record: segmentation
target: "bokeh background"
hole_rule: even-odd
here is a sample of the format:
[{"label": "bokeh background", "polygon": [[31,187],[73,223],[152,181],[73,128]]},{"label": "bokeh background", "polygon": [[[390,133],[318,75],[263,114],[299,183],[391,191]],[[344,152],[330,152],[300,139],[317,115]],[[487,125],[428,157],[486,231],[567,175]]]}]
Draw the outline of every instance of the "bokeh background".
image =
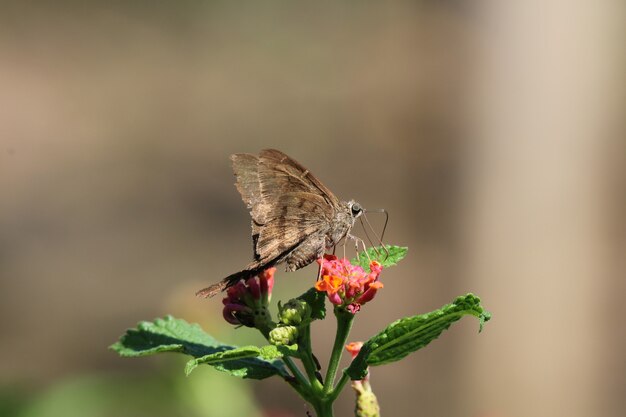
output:
[{"label": "bokeh background", "polygon": [[[400,316],[430,311],[469,291],[479,294],[494,318],[478,336],[476,320],[464,319],[427,348],[398,363],[373,370],[372,382],[386,416],[541,417],[623,416],[626,411],[625,257],[626,162],[624,7],[623,1],[445,1],[399,2],[143,2],[1,3],[0,17],[0,415],[8,417],[203,416],[305,416],[305,407],[282,381],[243,382],[203,367],[186,379],[177,355],[132,360],[119,358],[106,348],[137,321],[170,314],[194,321],[224,341],[240,344],[259,341],[252,331],[232,329],[220,320],[220,301],[194,298],[194,291],[244,266],[251,257],[248,214],[234,187],[228,155],[275,147],[297,158],[343,199],[355,198],[368,208],[386,208],[391,214],[386,241],[411,247],[408,259],[384,275],[385,290],[359,314],[352,340],[365,339]],[[289,298],[311,286],[315,270],[278,275],[274,300]],[[326,359],[334,330],[331,321],[314,326],[315,350]],[[337,403],[337,415],[351,415],[353,395],[348,389]]]}]

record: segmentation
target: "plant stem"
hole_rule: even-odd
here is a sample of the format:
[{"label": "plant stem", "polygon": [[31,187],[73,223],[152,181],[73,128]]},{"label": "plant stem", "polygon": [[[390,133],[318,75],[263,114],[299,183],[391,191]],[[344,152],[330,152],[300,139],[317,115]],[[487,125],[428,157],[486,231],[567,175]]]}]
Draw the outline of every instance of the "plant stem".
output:
[{"label": "plant stem", "polygon": [[312,399],[311,394],[310,386],[306,379],[299,369],[295,364],[291,358],[286,356],[282,358],[282,359],[285,364],[291,372],[297,381],[290,385],[304,398],[308,400]]},{"label": "plant stem", "polygon": [[320,400],[312,403],[316,413],[316,417],[333,417],[333,412],[332,401],[328,401]]},{"label": "plant stem", "polygon": [[324,381],[324,394],[329,395],[333,389],[334,382],[338,366],[342,355],[343,349],[350,331],[354,317],[354,314],[348,312],[341,308],[335,307],[334,312],[337,319],[337,330],[325,380]]},{"label": "plant stem", "polygon": [[304,326],[302,335],[299,342],[299,351],[302,362],[310,382],[311,386],[315,392],[322,393],[324,388],[322,384],[318,379],[316,373],[317,369],[312,357],[312,352],[310,332],[310,324],[305,326]]},{"label": "plant stem", "polygon": [[329,396],[329,401],[334,402],[343,389],[346,383],[348,382],[349,378],[347,374],[346,373],[342,373],[342,374],[339,381],[336,386],[331,392]]},{"label": "plant stem", "polygon": [[[300,370],[291,358],[285,355],[282,359],[285,364],[292,374],[296,381],[290,382],[290,385],[305,399],[310,401],[312,397],[311,385],[307,381],[307,380],[301,372]],[[269,333],[271,329],[270,326],[264,325],[258,327],[259,330],[269,342]]]}]

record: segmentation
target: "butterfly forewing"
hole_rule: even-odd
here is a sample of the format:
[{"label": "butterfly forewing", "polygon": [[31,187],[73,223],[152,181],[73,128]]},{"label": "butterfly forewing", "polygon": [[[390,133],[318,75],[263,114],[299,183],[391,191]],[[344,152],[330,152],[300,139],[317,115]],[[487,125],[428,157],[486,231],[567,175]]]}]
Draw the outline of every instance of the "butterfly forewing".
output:
[{"label": "butterfly forewing", "polygon": [[260,263],[274,259],[303,240],[308,236],[317,232],[325,234],[334,215],[335,206],[340,203],[332,193],[303,166],[280,151],[274,150],[263,150],[258,157],[250,154],[236,154],[231,157],[239,191],[243,200],[251,211],[255,260]]},{"label": "butterfly forewing", "polygon": [[273,149],[268,149],[260,152],[261,169],[259,171],[263,180],[275,183],[279,189],[285,190],[289,192],[300,191],[309,192],[313,194],[322,196],[329,204],[335,207],[339,204],[339,201],[330,190],[319,181],[311,172],[296,161],[280,151]]}]

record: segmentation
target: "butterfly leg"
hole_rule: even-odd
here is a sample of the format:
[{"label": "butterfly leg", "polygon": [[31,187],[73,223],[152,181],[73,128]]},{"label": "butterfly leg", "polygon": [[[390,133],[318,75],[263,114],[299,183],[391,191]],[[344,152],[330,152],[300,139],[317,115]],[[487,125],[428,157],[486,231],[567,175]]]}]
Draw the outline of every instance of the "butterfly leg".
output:
[{"label": "butterfly leg", "polygon": [[[322,247],[318,254],[318,259],[322,259],[322,261],[324,260],[325,252],[325,248],[323,245]],[[318,272],[317,281],[320,281],[322,278],[322,262],[320,262],[318,268]],[[333,256],[335,247],[333,245]]]},{"label": "butterfly leg", "polygon": [[[317,281],[320,281],[322,276],[322,266],[321,264],[319,265]],[[336,253],[336,245],[333,245],[333,249],[332,254],[334,257]],[[324,255],[325,254],[322,254],[322,258]],[[344,252],[345,254],[345,251]],[[345,258],[345,255],[344,256]]]},{"label": "butterfly leg", "polygon": [[359,244],[361,244],[366,255],[369,261],[371,262],[371,259],[368,252],[367,251],[367,247],[363,239],[360,238],[356,236],[347,233],[347,237],[355,242],[355,248],[357,257],[359,257]]}]

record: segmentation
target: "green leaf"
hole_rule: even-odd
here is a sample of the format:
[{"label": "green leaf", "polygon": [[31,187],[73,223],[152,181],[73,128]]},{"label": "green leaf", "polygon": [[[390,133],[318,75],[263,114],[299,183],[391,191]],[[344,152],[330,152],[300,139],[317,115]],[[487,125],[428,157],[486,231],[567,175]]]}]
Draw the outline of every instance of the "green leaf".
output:
[{"label": "green leaf", "polygon": [[387,253],[382,246],[369,248],[366,252],[359,252],[358,257],[351,260],[351,264],[361,266],[364,270],[369,271],[370,260],[379,262],[384,268],[387,268],[395,265],[405,257],[408,251],[408,247],[403,247],[391,245],[386,245]]},{"label": "green leaf", "polygon": [[311,308],[311,320],[320,320],[324,319],[326,314],[325,303],[325,293],[318,291],[314,288],[311,288],[297,298],[306,302]]},{"label": "green leaf", "polygon": [[297,344],[289,346],[280,346],[268,345],[260,348],[256,346],[247,346],[234,348],[230,350],[221,351],[188,361],[185,368],[186,375],[189,375],[199,364],[207,364],[212,365],[221,370],[227,371],[236,376],[246,377],[246,375],[239,373],[243,370],[230,370],[225,366],[225,362],[258,357],[263,359],[269,361],[281,358],[285,356],[293,356],[297,351]]},{"label": "green leaf", "polygon": [[202,330],[198,324],[190,324],[183,320],[168,316],[162,319],[157,319],[153,322],[140,322],[136,329],[130,329],[114,344],[110,348],[123,357],[135,357],[151,355],[164,352],[178,352],[195,357],[190,362],[200,359],[205,359],[193,365],[187,364],[186,371],[188,373],[201,363],[209,364],[219,370],[241,378],[262,379],[275,375],[286,375],[286,371],[280,362],[261,358],[261,350],[257,347],[238,347],[222,344]]},{"label": "green leaf", "polygon": [[367,372],[367,367],[381,365],[397,361],[427,345],[436,338],[453,323],[457,321],[465,315],[473,315],[479,319],[480,327],[478,331],[482,331],[483,324],[491,318],[490,313],[484,310],[478,297],[472,294],[468,294],[454,300],[454,302],[429,313],[400,319],[390,325],[385,329],[365,343],[358,354],[349,367],[344,370],[353,380],[363,379]]},{"label": "green leaf", "polygon": [[283,345],[278,346],[272,345],[263,346],[260,350],[260,356],[264,359],[269,360],[281,358],[287,356],[298,357],[298,345],[296,344],[287,346]]},{"label": "green leaf", "polygon": [[[222,366],[226,363],[231,361],[258,357],[260,354],[260,349],[255,346],[247,346],[243,347],[240,347],[228,350],[220,351],[197,358],[188,361],[185,367],[185,374],[188,375],[200,364],[204,364],[213,365],[217,367]],[[245,375],[237,375],[242,377]]]}]

